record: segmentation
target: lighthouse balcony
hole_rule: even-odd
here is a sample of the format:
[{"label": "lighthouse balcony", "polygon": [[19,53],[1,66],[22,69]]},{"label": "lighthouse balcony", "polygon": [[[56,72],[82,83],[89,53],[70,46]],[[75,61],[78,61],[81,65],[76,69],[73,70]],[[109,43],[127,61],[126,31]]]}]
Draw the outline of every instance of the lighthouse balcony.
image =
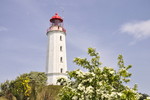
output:
[{"label": "lighthouse balcony", "polygon": [[49,29],[47,31],[47,32],[52,31],[61,31],[66,33],[66,31],[63,27],[59,26],[53,26],[49,27]]}]

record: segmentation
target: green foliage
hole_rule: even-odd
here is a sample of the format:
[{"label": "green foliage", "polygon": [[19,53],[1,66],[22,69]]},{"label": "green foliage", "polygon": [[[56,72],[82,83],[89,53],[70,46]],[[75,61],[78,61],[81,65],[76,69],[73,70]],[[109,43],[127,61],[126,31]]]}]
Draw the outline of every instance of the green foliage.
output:
[{"label": "green foliage", "polygon": [[10,88],[9,87],[10,83],[7,79],[7,81],[3,83],[0,85],[2,93],[1,91],[1,95],[4,95],[9,93],[10,92]]},{"label": "green foliage", "polygon": [[29,77],[21,75],[22,76],[17,77],[16,80],[12,81],[11,84],[12,88],[11,86],[11,91],[14,96],[19,100],[25,100],[30,96],[31,92],[31,86],[29,86],[30,79],[29,78]]},{"label": "green foliage", "polygon": [[97,53],[95,49],[89,48],[88,51],[88,53],[91,58],[91,60],[89,60],[86,58],[75,58],[74,61],[76,64],[88,70],[86,71],[88,72],[82,72],[80,69],[68,72],[69,79],[68,80],[60,79],[57,81],[64,84],[65,86],[61,89],[61,93],[60,91],[59,95],[61,99],[62,100],[138,100],[140,96],[140,94],[136,92],[137,88],[137,85],[134,86],[134,88],[128,88],[130,87],[123,85],[131,81],[130,80],[129,77],[131,77],[131,73],[128,72],[128,70],[133,66],[130,66],[132,65],[126,66],[124,64],[123,56],[121,55],[118,56],[118,65],[119,69],[117,70],[114,69],[110,67],[102,67],[102,63],[100,62],[100,58],[99,53]]},{"label": "green foliage", "polygon": [[37,94],[42,88],[43,87],[46,85],[47,77],[45,73],[43,72],[29,72],[31,73],[26,73],[21,75],[14,80],[10,81],[11,82],[7,81],[1,84],[1,95],[5,96],[5,97],[10,99],[8,100],[12,100],[9,98],[12,98],[13,94],[17,99],[18,100],[26,100],[30,98],[30,100],[36,100]]},{"label": "green foliage", "polygon": [[36,100],[37,94],[46,84],[47,78],[46,74],[43,72],[31,72],[28,74],[29,80],[30,78],[30,83],[29,84],[31,87],[31,91],[30,98],[32,98],[32,100]]},{"label": "green foliage", "polygon": [[13,100],[13,96],[11,92],[11,85],[9,81],[7,79],[7,81],[1,84],[0,86],[1,90],[0,88],[1,92],[0,91],[1,96],[3,96],[7,98],[5,99]]},{"label": "green foliage", "polygon": [[144,94],[140,93],[142,95],[139,100],[146,100],[147,97],[150,97],[148,94]]}]

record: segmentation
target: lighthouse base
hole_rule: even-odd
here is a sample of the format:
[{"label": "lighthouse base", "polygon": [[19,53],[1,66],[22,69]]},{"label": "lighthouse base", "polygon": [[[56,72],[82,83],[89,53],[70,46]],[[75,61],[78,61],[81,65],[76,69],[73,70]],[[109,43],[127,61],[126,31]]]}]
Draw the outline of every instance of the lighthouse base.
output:
[{"label": "lighthouse base", "polygon": [[65,73],[48,73],[47,76],[48,79],[47,80],[48,85],[59,85],[57,82],[57,81],[59,78],[63,78],[67,79],[67,74]]}]

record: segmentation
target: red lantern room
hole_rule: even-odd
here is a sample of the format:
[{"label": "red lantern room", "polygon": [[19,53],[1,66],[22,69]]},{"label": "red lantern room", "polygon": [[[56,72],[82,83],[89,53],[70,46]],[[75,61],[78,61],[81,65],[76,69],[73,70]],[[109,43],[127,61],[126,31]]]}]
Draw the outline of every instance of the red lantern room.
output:
[{"label": "red lantern room", "polygon": [[62,25],[63,19],[59,16],[58,15],[56,12],[55,16],[53,16],[50,20],[50,21],[52,24],[52,26],[62,26],[61,23]]},{"label": "red lantern room", "polygon": [[51,26],[47,31],[47,32],[52,31],[57,31],[55,30],[66,32],[66,31],[63,27],[63,20],[56,12],[54,16],[52,16],[51,20],[50,18]]},{"label": "red lantern room", "polygon": [[55,17],[54,15],[50,20],[50,22],[55,23],[57,21],[61,23],[62,21],[63,23],[63,19],[59,16],[57,15],[59,14],[55,13]]}]

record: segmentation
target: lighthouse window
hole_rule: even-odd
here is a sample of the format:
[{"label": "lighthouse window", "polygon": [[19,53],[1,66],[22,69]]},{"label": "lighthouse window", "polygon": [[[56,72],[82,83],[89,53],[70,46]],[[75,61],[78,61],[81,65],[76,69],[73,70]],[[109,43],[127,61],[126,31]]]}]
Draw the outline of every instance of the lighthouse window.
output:
[{"label": "lighthouse window", "polygon": [[62,41],[62,36],[60,36],[60,41]]},{"label": "lighthouse window", "polygon": [[61,67],[60,72],[63,73],[63,69]]},{"label": "lighthouse window", "polygon": [[60,51],[62,51],[62,46],[60,46]]},{"label": "lighthouse window", "polygon": [[63,62],[63,58],[61,56],[60,58],[60,62],[62,63]]}]

